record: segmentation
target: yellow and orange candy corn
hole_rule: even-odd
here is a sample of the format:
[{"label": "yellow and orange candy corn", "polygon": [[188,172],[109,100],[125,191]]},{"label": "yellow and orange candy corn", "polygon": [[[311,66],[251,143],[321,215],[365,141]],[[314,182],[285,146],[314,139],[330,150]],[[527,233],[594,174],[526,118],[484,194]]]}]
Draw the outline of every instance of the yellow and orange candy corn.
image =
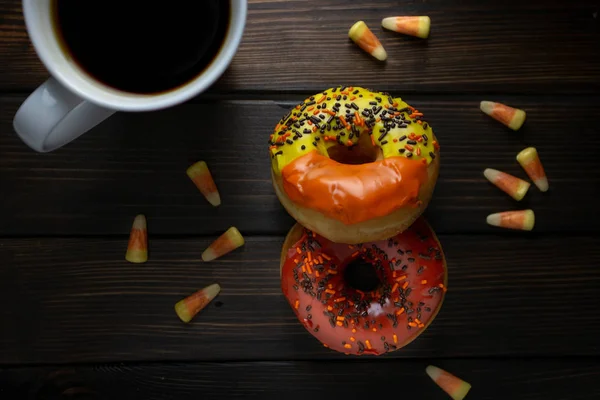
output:
[{"label": "yellow and orange candy corn", "polygon": [[213,284],[204,288],[181,300],[175,304],[175,310],[177,315],[183,322],[188,323],[220,293],[220,285],[216,284]]},{"label": "yellow and orange candy corn", "polygon": [[199,161],[188,168],[186,172],[189,178],[193,181],[196,186],[209,202],[215,207],[221,204],[220,196],[207,164],[203,161]]},{"label": "yellow and orange candy corn", "polygon": [[532,147],[530,147],[521,151],[516,158],[519,163],[540,191],[545,192],[549,190],[549,183],[544,169],[536,149]]},{"label": "yellow and orange candy corn", "polygon": [[382,19],[382,26],[386,29],[396,32],[421,38],[425,39],[429,36],[431,23],[429,16],[397,16],[395,17],[390,17]]},{"label": "yellow and orange candy corn", "polygon": [[531,231],[533,229],[535,222],[535,217],[534,212],[530,209],[526,210],[508,211],[487,215],[487,223],[492,226],[500,227],[510,229]]},{"label": "yellow and orange candy corn", "polygon": [[504,125],[515,131],[521,128],[526,119],[526,115],[525,111],[507,106],[503,104],[489,101],[481,101],[480,106],[481,111],[498,121]]},{"label": "yellow and orange candy corn", "polygon": [[126,254],[125,259],[132,263],[145,263],[148,259],[147,223],[144,215],[137,215],[134,220],[131,231]]},{"label": "yellow and orange candy corn", "polygon": [[202,254],[203,261],[210,261],[220,257],[244,245],[245,242],[243,237],[237,228],[231,227],[211,244]]},{"label": "yellow and orange candy corn", "polygon": [[455,400],[463,400],[471,388],[470,384],[451,374],[435,366],[431,365],[426,368],[426,372],[429,377],[442,389]]},{"label": "yellow and orange candy corn", "polygon": [[387,54],[381,43],[368,27],[364,21],[358,21],[349,29],[349,38],[355,42],[359,47],[377,59],[383,61],[387,59]]},{"label": "yellow and orange candy corn", "polygon": [[523,199],[531,185],[527,182],[512,175],[490,168],[484,169],[484,176],[493,184],[516,200],[519,201]]}]

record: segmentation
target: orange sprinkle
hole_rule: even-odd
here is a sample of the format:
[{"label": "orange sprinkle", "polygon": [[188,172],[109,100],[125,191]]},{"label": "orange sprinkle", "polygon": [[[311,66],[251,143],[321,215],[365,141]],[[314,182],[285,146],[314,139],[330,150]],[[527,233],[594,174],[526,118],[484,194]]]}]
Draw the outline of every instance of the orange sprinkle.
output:
[{"label": "orange sprinkle", "polygon": [[348,140],[347,142],[347,146],[352,146],[353,144],[352,140]]},{"label": "orange sprinkle", "polygon": [[295,307],[294,305],[295,309],[297,309],[299,308],[299,300],[296,300],[295,303]]},{"label": "orange sprinkle", "polygon": [[311,267],[309,263],[306,267],[308,274],[312,274],[313,272],[312,268]]},{"label": "orange sprinkle", "polygon": [[354,306],[355,303],[349,300],[348,299],[348,303],[350,306]]},{"label": "orange sprinkle", "polygon": [[365,343],[368,349],[372,349],[372,348],[371,344],[369,340],[365,340]]},{"label": "orange sprinkle", "polygon": [[341,297],[336,299],[335,298],[334,302],[337,303],[341,302],[347,299],[345,297]]},{"label": "orange sprinkle", "polygon": [[346,348],[350,349],[352,347],[351,344],[346,343],[344,346]]},{"label": "orange sprinkle", "polygon": [[339,116],[339,118],[343,125],[347,125],[347,123],[344,116]]},{"label": "orange sprinkle", "polygon": [[329,346],[327,344],[323,344],[324,347],[328,348]]},{"label": "orange sprinkle", "polygon": [[347,88],[346,89],[346,90],[348,93],[352,92],[354,88],[351,86]]},{"label": "orange sprinkle", "polygon": [[409,285],[408,281],[404,283],[402,287],[402,289],[406,289]]},{"label": "orange sprinkle", "polygon": [[373,333],[374,332],[377,332],[377,329],[376,328],[372,328]]},{"label": "orange sprinkle", "polygon": [[427,280],[421,280],[421,284],[427,284]]},{"label": "orange sprinkle", "polygon": [[396,139],[395,137],[393,140],[394,143],[397,143],[398,141],[397,137]]},{"label": "orange sprinkle", "polygon": [[421,120],[417,120],[417,122],[420,126],[422,123],[422,121]]},{"label": "orange sprinkle", "polygon": [[331,260],[331,258],[325,254],[320,255],[325,259],[329,261]]},{"label": "orange sprinkle", "polygon": [[313,110],[314,110],[315,107],[313,106],[311,106],[306,109],[308,112],[309,112]]},{"label": "orange sprinkle", "polygon": [[410,132],[412,133],[409,133],[408,138],[412,140],[415,140],[416,138],[416,136],[414,132]]},{"label": "orange sprinkle", "polygon": [[318,115],[320,112],[320,110],[315,110],[313,113],[313,115]]},{"label": "orange sprinkle", "polygon": [[406,150],[411,151],[413,151],[413,147],[411,145],[407,144],[404,146]]},{"label": "orange sprinkle", "polygon": [[354,327],[352,330],[352,333],[356,333],[357,331]]},{"label": "orange sprinkle", "polygon": [[328,269],[327,273],[335,275],[337,274],[337,271],[331,270],[333,269]]},{"label": "orange sprinkle", "polygon": [[333,295],[334,293],[335,295],[335,290],[330,289],[326,289],[325,292]]},{"label": "orange sprinkle", "polygon": [[416,139],[418,142],[422,142],[423,141],[423,137],[420,135],[418,135]]},{"label": "orange sprinkle", "polygon": [[420,328],[422,328],[426,325],[422,323],[417,326]]},{"label": "orange sprinkle", "polygon": [[320,274],[318,270],[316,272],[315,270],[315,275],[318,279],[320,276]]},{"label": "orange sprinkle", "polygon": [[403,276],[401,276],[396,279],[397,282],[399,282],[406,279],[408,277],[405,275]]},{"label": "orange sprinkle", "polygon": [[316,132],[318,128],[316,127],[318,126],[314,126],[312,129],[312,132]]},{"label": "orange sprinkle", "polygon": [[336,321],[344,321],[345,319],[346,318],[342,316],[338,316],[336,319],[338,320]]},{"label": "orange sprinkle", "polygon": [[310,120],[307,121],[308,125],[313,125],[312,121]]},{"label": "orange sprinkle", "polygon": [[327,285],[329,289],[333,289],[333,284],[329,284]]},{"label": "orange sprinkle", "polygon": [[398,107],[398,102],[395,102],[391,105],[395,108]]},{"label": "orange sprinkle", "polygon": [[379,116],[376,120],[376,122],[380,122],[381,120],[381,119]]},{"label": "orange sprinkle", "polygon": [[396,334],[393,334],[393,340],[396,345],[398,342],[398,338]]},{"label": "orange sprinkle", "polygon": [[323,259],[322,256],[319,256],[318,259],[319,264],[322,264],[323,263]]},{"label": "orange sprinkle", "polygon": [[330,311],[334,310],[333,309],[333,307],[331,306],[327,306],[327,310]]},{"label": "orange sprinkle", "polygon": [[298,254],[301,254],[301,250],[300,247],[296,247],[296,250]]},{"label": "orange sprinkle", "polygon": [[308,261],[310,262],[312,259],[312,254],[313,253],[309,252],[307,254]]},{"label": "orange sprinkle", "polygon": [[371,142],[373,147],[377,146],[376,145],[375,141],[372,135],[371,137]]},{"label": "orange sprinkle", "polygon": [[356,339],[353,337],[348,338],[350,339],[350,341],[354,342]]},{"label": "orange sprinkle", "polygon": [[269,149],[271,151],[277,149],[277,146],[270,146]]},{"label": "orange sprinkle", "polygon": [[301,268],[302,270],[302,272],[306,272],[306,267],[304,263]]},{"label": "orange sprinkle", "polygon": [[294,261],[294,263],[298,264],[299,260],[297,259],[292,260]]},{"label": "orange sprinkle", "polygon": [[403,314],[405,310],[403,306],[401,309],[400,307],[400,309],[396,311],[396,314],[397,316],[402,314],[402,312]]},{"label": "orange sprinkle", "polygon": [[415,318],[414,321],[415,323],[420,324],[421,324],[421,321],[417,318]]},{"label": "orange sprinkle", "polygon": [[332,116],[335,116],[336,114],[336,113],[332,111],[327,109],[323,109],[322,111]]},{"label": "orange sprinkle", "polygon": [[350,96],[350,101],[354,101],[356,98],[356,96],[352,96],[351,98]]},{"label": "orange sprinkle", "polygon": [[341,326],[344,324],[340,321],[337,321],[336,324],[337,326]]},{"label": "orange sprinkle", "polygon": [[393,286],[391,291],[394,292],[398,289],[399,284],[397,283],[395,283],[394,286]]},{"label": "orange sprinkle", "polygon": [[416,155],[419,156],[421,155],[421,148],[419,147],[417,147],[416,151]]},{"label": "orange sprinkle", "polygon": [[350,256],[354,257],[357,256],[360,252],[361,251],[357,251],[355,252]]},{"label": "orange sprinkle", "polygon": [[408,325],[412,327],[417,327],[417,324],[413,322],[409,322]]},{"label": "orange sprinkle", "polygon": [[440,147],[437,141],[434,140],[432,143],[435,149],[438,150],[439,150]]},{"label": "orange sprinkle", "polygon": [[[392,278],[396,278],[397,274],[397,271],[394,270],[392,276],[394,277]],[[393,259],[391,262],[392,263],[394,263]]]},{"label": "orange sprinkle", "polygon": [[326,97],[328,96],[324,95],[316,102],[319,104],[326,100]]}]

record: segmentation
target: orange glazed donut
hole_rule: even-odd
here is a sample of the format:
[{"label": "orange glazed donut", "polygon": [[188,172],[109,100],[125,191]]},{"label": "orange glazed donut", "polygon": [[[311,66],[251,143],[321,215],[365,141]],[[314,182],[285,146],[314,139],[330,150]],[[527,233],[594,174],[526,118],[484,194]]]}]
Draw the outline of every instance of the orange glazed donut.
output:
[{"label": "orange glazed donut", "polygon": [[357,355],[368,354],[377,355],[396,350],[408,344],[423,332],[434,319],[442,305],[447,283],[446,263],[440,244],[431,228],[422,217],[405,231],[388,240],[352,245],[334,243],[296,224],[289,232],[284,243],[281,256],[281,282],[283,292],[298,318],[307,330],[327,347],[340,352]]},{"label": "orange glazed donut", "polygon": [[280,120],[269,140],[269,146],[272,163],[272,177],[276,194],[285,208],[300,224],[332,241],[340,243],[358,243],[386,239],[403,231],[419,217],[426,207],[432,195],[439,171],[439,146],[431,127],[423,118],[423,114],[398,98],[393,98],[386,93],[376,92],[357,87],[336,87],[309,97]]}]

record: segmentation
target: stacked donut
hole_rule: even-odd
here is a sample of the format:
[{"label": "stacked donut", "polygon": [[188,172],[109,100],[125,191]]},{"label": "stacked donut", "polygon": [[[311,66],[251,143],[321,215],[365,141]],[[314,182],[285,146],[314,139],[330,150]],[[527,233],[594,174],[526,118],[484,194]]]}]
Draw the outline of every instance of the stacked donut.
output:
[{"label": "stacked donut", "polygon": [[272,162],[272,176],[276,194],[285,208],[298,222],[287,235],[281,254],[281,278],[282,290],[300,321],[306,329],[327,347],[348,354],[381,354],[398,349],[412,341],[430,324],[441,307],[447,283],[446,265],[441,246],[432,230],[421,216],[431,198],[439,170],[439,145],[431,127],[420,112],[403,101],[388,94],[357,87],[335,87],[307,98],[281,119],[269,139],[269,150]]}]

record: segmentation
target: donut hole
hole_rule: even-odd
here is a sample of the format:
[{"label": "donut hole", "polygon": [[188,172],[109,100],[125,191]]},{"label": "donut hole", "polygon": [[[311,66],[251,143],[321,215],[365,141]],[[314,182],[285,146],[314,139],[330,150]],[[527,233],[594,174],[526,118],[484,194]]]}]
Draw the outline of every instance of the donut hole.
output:
[{"label": "donut hole", "polygon": [[375,291],[380,286],[381,281],[373,265],[361,258],[357,258],[350,262],[346,267],[344,273],[344,279],[347,285],[355,290],[359,290],[365,292]]},{"label": "donut hole", "polygon": [[373,145],[369,135],[363,134],[358,141],[357,145],[349,147],[338,143],[328,148],[328,154],[331,159],[343,164],[352,164],[354,165],[370,163],[382,158],[380,148]]}]

